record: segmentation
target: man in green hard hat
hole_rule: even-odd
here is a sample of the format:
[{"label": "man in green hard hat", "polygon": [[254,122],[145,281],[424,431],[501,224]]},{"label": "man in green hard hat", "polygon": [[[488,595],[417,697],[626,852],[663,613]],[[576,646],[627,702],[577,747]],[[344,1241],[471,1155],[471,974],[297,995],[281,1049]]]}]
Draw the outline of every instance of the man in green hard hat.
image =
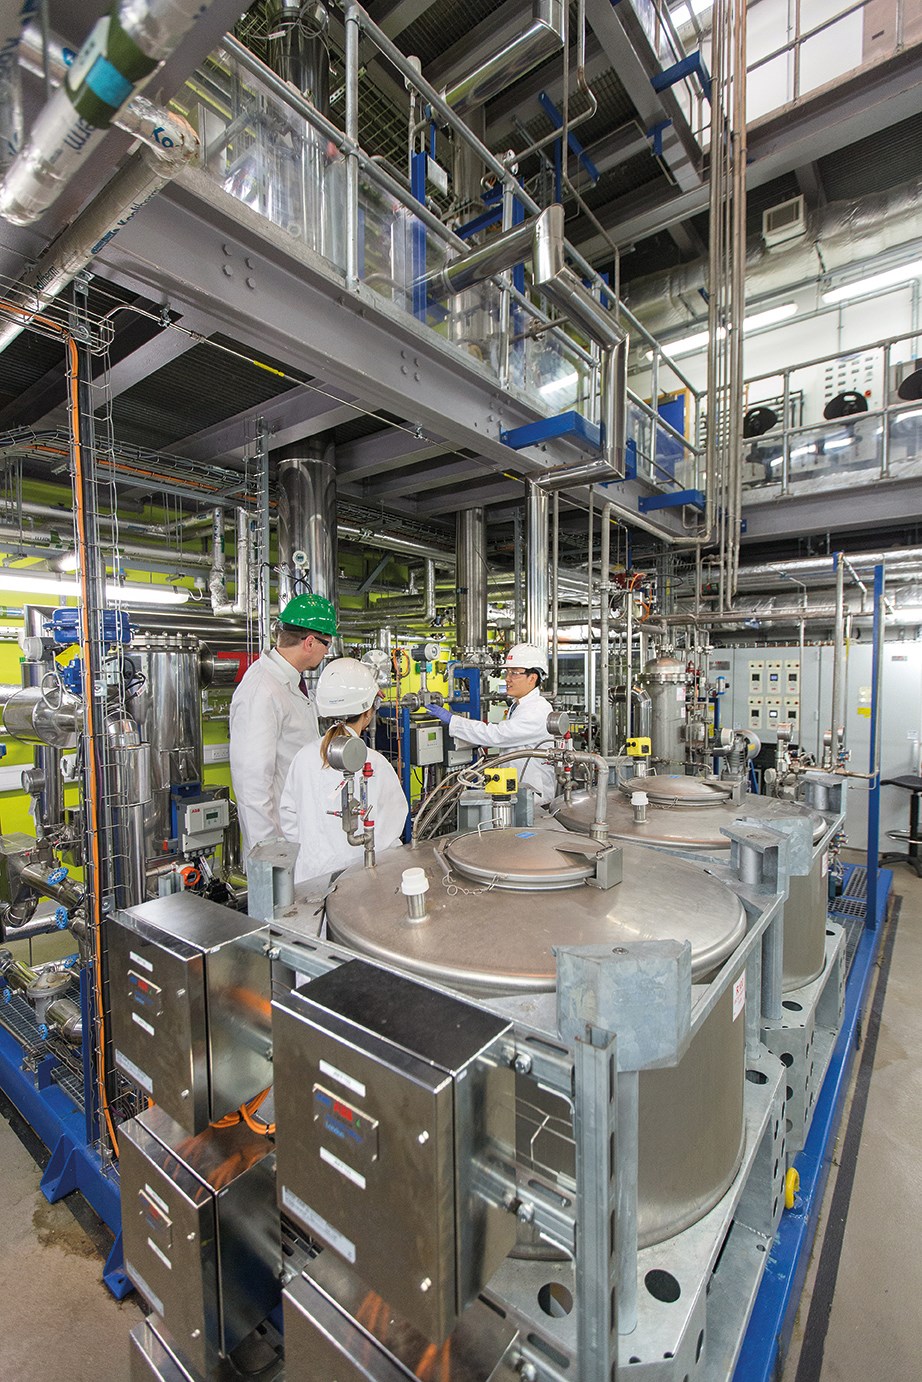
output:
[{"label": "man in green hard hat", "polygon": [[307,742],[319,738],[317,711],[303,676],[319,667],[338,632],[334,604],[318,594],[296,594],[280,612],[276,646],[262,654],[246,671],[232,698],[229,718],[231,775],[241,829],[244,859],[254,846],[271,835],[282,835],[279,818],[279,801],[292,759]]}]

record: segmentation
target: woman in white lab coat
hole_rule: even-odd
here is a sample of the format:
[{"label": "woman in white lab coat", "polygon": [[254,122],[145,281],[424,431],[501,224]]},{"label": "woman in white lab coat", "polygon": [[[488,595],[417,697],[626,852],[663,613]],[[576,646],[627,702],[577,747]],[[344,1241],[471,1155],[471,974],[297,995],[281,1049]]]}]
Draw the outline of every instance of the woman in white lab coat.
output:
[{"label": "woman in white lab coat", "polygon": [[[378,688],[372,669],[355,659],[342,657],[328,664],[320,675],[314,696],[319,717],[334,720],[322,739],[308,744],[293,757],[280,800],[280,821],[285,838],[301,846],[294,874],[295,883],[339,871],[364,858],[363,846],[350,844],[342,825],[341,810],[344,775],[329,764],[328,748],[335,739],[349,736],[360,737],[372,719]],[[382,753],[368,748],[366,760],[372,771],[366,780],[369,821],[373,821],[376,854],[400,844],[408,811],[407,802],[396,773]]]}]

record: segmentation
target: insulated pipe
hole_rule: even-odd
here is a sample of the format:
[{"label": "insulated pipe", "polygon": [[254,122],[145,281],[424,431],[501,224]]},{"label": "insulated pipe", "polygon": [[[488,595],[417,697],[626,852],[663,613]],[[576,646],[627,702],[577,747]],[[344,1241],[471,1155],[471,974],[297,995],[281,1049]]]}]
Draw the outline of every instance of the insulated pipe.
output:
[{"label": "insulated pipe", "polygon": [[[61,776],[61,750],[49,746],[36,745],[33,751],[34,767],[30,773],[23,773],[23,786],[29,790],[34,799],[36,834],[39,839],[63,823],[63,784]],[[22,610],[23,630],[27,638],[44,639],[44,625],[53,615],[53,609],[34,605],[25,605]],[[24,659],[21,666],[22,686],[39,687],[46,673],[56,670],[52,654],[48,653],[39,661]]]},{"label": "insulated pipe", "polygon": [[26,743],[47,745],[54,748],[73,748],[76,743],[76,732],[81,722],[82,710],[80,699],[63,690],[52,702],[48,700],[41,686],[20,686],[5,684],[0,686],[0,725],[11,737]]},{"label": "insulated pipe", "polygon": [[[740,581],[785,574],[796,577],[833,575],[833,557],[794,559],[752,564],[742,567],[739,573]],[[898,576],[900,564],[911,565],[922,565],[922,547],[913,547],[895,551],[850,553],[846,554],[848,563],[855,568],[873,567],[886,562],[890,573],[890,567]]]},{"label": "insulated pipe", "polygon": [[5,0],[0,7],[0,178],[4,175],[19,152],[24,134],[24,122],[21,83],[19,70],[18,51],[23,27],[36,11],[36,0]]},{"label": "insulated pipe", "polygon": [[543,650],[547,649],[549,640],[548,617],[549,591],[549,523],[548,494],[534,484],[529,484],[526,493],[526,550],[527,554],[526,579],[525,641]]},{"label": "insulated pipe", "polygon": [[[612,754],[611,736],[612,718],[612,709],[609,692],[610,688],[610,658],[609,635],[610,603],[610,545],[612,506],[607,502],[602,508],[601,519],[600,602],[601,643],[600,654],[600,732],[602,755],[607,758]],[[630,669],[628,671],[626,684],[630,685]]]},{"label": "insulated pipe", "polygon": [[455,565],[455,555],[448,551],[420,541],[382,533],[376,530],[364,528],[355,523],[339,521],[337,527],[339,537],[347,540],[360,542],[369,547],[423,560],[432,559],[437,567],[453,569]]},{"label": "insulated pipe", "polygon": [[[64,552],[57,546],[52,547],[53,540],[50,534],[16,528],[9,526],[0,526],[0,542],[20,543],[51,549],[55,554],[63,556]],[[137,557],[141,560],[157,561],[160,565],[170,565],[170,551],[166,548],[154,548],[137,544],[119,543],[118,548],[120,555],[127,558]],[[192,553],[186,553],[177,559],[177,568],[187,567],[194,568],[209,568],[212,560],[209,556]]]},{"label": "insulated pipe", "polygon": [[487,576],[486,553],[486,518],[483,506],[458,511],[456,520],[457,586],[456,611],[457,632],[455,637],[459,656],[482,651],[487,646]]},{"label": "insulated pipe", "polygon": [[105,720],[109,759],[106,766],[107,794],[112,814],[113,846],[112,870],[117,908],[141,904],[145,900],[147,845],[145,815],[151,804],[150,747],[143,739],[140,726],[127,714],[114,713]]},{"label": "insulated pipe", "polygon": [[538,218],[533,218],[510,230],[491,237],[468,253],[453,260],[424,279],[422,285],[431,300],[440,301],[448,297],[461,293],[510,269],[532,254]]},{"label": "insulated pipe", "polygon": [[425,599],[424,618],[428,621],[433,621],[436,617],[436,597],[435,570],[434,563],[428,559],[425,564]]},{"label": "insulated pipe", "polygon": [[34,224],[53,203],[99,144],[116,115],[173,51],[207,7],[210,0],[149,0],[144,6],[135,0],[118,0],[111,13],[98,20],[69,69],[64,83],[50,99],[35,122],[29,143],[15,159],[0,187],[0,215],[18,225]]},{"label": "insulated pipe", "polygon": [[534,0],[533,19],[528,27],[502,46],[492,55],[471,72],[442,92],[445,103],[461,114],[485,103],[561,48],[564,41],[564,9],[562,0]]},{"label": "insulated pipe", "polygon": [[307,591],[323,596],[337,604],[337,534],[335,449],[332,442],[316,439],[284,448],[275,454],[278,465],[278,525],[279,609],[295,595]]},{"label": "insulated pipe", "polygon": [[136,118],[134,134],[157,127],[159,136],[134,154],[74,220],[47,248],[32,267],[10,291],[8,298],[28,309],[19,320],[6,321],[0,329],[0,352],[17,336],[33,315],[59,296],[73,279],[170,180],[199,154],[199,136],[181,116],[159,109],[139,96],[133,103]]}]

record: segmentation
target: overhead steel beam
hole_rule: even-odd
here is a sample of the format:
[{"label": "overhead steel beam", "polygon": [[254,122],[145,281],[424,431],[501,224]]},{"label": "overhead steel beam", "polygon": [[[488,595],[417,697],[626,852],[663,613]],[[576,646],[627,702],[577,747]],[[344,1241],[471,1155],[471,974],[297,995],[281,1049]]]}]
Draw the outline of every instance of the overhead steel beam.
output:
[{"label": "overhead steel beam", "polygon": [[170,450],[191,460],[241,459],[251,447],[257,421],[262,419],[268,430],[272,449],[306,440],[345,422],[355,420],[357,410],[346,402],[338,403],[337,399],[348,397],[336,387],[323,384],[321,390],[295,386],[284,394],[249,409],[175,443]]},{"label": "overhead steel beam", "polygon": [[450,453],[453,449],[450,444],[431,438],[419,438],[406,429],[385,426],[382,430],[337,448],[336,464],[337,478],[350,484],[400,468],[414,462],[420,462]]},{"label": "overhead steel beam", "polygon": [[513,38],[523,28],[523,18],[530,8],[520,0],[506,0],[426,67],[424,76],[438,90],[451,85],[453,81],[474,70],[500,50],[505,42]]},{"label": "overhead steel beam", "polygon": [[687,191],[702,183],[702,152],[689,127],[683,110],[673,91],[668,88],[656,93],[650,80],[662,70],[660,61],[633,6],[629,4],[612,5],[610,0],[586,0],[588,21],[634,105],[644,129],[649,129],[665,120],[671,122],[662,134],[663,158],[681,191]]},{"label": "overhead steel beam", "polygon": [[[918,91],[922,76],[922,42],[891,59],[860,71],[802,100],[798,107],[787,107],[750,125],[747,132],[747,185],[751,190],[918,113]],[[597,211],[600,222],[619,246],[625,247],[708,209],[707,186],[679,194],[664,185],[620,198]],[[579,249],[589,260],[611,252],[603,236],[593,231],[575,240]]]},{"label": "overhead steel beam", "polygon": [[922,512],[922,480],[893,481],[875,481],[859,486],[852,475],[847,490],[833,489],[804,495],[790,494],[782,499],[770,496],[757,502],[744,502],[743,513],[747,528],[742,541],[747,545],[779,537],[797,537],[817,533],[892,526],[906,526],[909,516]]},{"label": "overhead steel beam", "polygon": [[381,3],[367,6],[371,17],[381,30],[390,38],[394,40],[431,8],[435,0],[381,0]]},{"label": "overhead steel beam", "polygon": [[463,480],[482,478],[491,472],[491,462],[483,458],[460,458],[453,460],[448,457],[435,466],[421,466],[407,474],[389,477],[379,482],[366,482],[363,493],[368,502],[379,501],[386,503],[397,497],[417,494],[454,485]]},{"label": "overhead steel beam", "polygon": [[467,508],[504,503],[523,497],[523,485],[521,481],[511,481],[499,475],[492,481],[476,487],[467,486],[457,490],[445,490],[418,502],[415,509],[419,515],[433,516],[445,513],[453,513]]}]

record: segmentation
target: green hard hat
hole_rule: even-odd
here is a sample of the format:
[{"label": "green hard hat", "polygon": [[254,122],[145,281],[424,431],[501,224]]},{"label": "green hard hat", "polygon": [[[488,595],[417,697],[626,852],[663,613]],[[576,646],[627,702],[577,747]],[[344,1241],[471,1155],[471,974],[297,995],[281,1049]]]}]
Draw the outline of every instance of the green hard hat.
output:
[{"label": "green hard hat", "polygon": [[311,593],[305,593],[294,596],[279,613],[279,623],[298,629],[310,630],[336,637],[337,633],[336,613],[332,602],[323,596]]}]

